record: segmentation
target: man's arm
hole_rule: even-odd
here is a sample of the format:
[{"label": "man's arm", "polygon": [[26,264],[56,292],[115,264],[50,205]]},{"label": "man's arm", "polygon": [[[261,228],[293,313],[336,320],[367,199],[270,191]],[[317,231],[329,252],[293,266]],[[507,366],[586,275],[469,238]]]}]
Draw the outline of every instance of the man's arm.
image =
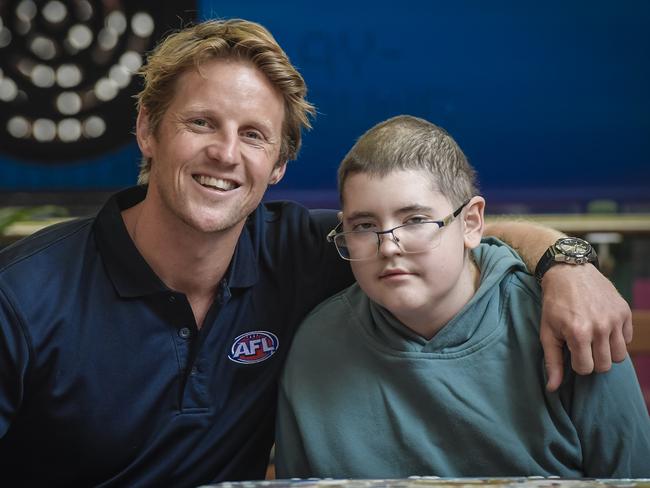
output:
[{"label": "man's arm", "polygon": [[0,287],[0,441],[4,438],[11,426],[11,421],[15,417],[22,402],[25,388],[24,379],[28,368],[29,348],[26,340],[18,324],[18,320],[11,305],[5,297],[4,291]]},{"label": "man's arm", "polygon": [[[563,364],[562,347],[565,342],[571,353],[572,368],[579,374],[588,374],[594,371],[603,372],[611,369],[611,361],[619,362],[625,359],[627,353],[626,346],[632,339],[632,318],[629,306],[612,284],[591,264],[581,265],[557,264],[545,273],[542,280],[543,302],[540,332],[548,378],[547,389],[554,391],[559,387],[563,376]],[[520,255],[530,271],[534,271],[537,263],[548,247],[564,234],[536,223],[505,221],[491,222],[486,227],[485,234],[499,238],[515,249]]]}]

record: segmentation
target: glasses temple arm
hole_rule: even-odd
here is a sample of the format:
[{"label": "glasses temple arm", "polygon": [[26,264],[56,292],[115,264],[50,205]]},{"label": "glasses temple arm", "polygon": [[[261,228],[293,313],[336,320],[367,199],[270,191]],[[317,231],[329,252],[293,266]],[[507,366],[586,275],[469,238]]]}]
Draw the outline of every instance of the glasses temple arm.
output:
[{"label": "glasses temple arm", "polygon": [[449,225],[461,212],[464,207],[469,203],[471,199],[466,201],[460,206],[450,215],[446,217],[442,220],[440,222],[442,227]]},{"label": "glasses temple arm", "polygon": [[342,223],[339,223],[336,227],[329,232],[326,237],[328,243],[329,242],[333,242],[336,235],[341,232],[342,227]]}]

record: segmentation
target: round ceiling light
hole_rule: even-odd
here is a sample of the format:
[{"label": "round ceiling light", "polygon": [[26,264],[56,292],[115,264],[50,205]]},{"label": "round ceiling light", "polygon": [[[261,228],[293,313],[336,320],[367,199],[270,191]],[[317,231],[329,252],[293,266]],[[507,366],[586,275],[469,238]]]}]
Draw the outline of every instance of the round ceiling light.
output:
[{"label": "round ceiling light", "polygon": [[187,11],[179,12],[177,3],[172,1],[114,0],[93,1],[87,0],[53,0],[45,1],[20,0],[0,2],[0,153],[18,160],[61,163],[90,158],[115,148],[131,140],[135,118],[133,95],[139,90],[138,72],[146,54],[165,33],[193,20],[196,8],[192,1]]}]

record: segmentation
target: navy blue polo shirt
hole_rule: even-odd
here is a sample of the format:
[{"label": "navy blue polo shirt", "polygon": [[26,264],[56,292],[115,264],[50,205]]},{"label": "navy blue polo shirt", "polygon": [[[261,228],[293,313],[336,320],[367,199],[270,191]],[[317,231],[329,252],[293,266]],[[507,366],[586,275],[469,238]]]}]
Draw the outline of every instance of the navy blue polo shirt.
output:
[{"label": "navy blue polo shirt", "polygon": [[333,211],[310,211],[294,203],[280,202],[262,205],[250,216],[238,242],[234,257],[201,329],[197,329],[188,300],[183,294],[165,287],[138,252],[126,230],[120,212],[142,200],[147,189],[138,186],[113,196],[96,216],[50,227],[1,251],[0,260],[0,477],[28,485],[67,486],[192,486],[215,481],[263,478],[273,437],[278,376],[297,325],[316,304],[353,281],[349,268],[324,237],[337,222]]}]

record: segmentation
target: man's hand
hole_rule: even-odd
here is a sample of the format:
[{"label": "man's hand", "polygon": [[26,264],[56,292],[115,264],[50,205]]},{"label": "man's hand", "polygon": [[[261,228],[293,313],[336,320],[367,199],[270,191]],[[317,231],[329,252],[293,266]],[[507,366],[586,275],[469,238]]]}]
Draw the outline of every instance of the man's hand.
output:
[{"label": "man's hand", "polygon": [[612,361],[619,362],[625,359],[627,352],[626,344],[632,340],[632,320],[631,311],[627,303],[620,295],[610,281],[606,278],[591,264],[581,265],[557,264],[547,271],[542,279],[543,301],[540,335],[543,348],[548,379],[547,390],[554,391],[560,386],[563,378],[563,344],[566,343],[570,351],[572,368],[579,374],[589,374],[593,372],[604,372],[611,368]]}]

